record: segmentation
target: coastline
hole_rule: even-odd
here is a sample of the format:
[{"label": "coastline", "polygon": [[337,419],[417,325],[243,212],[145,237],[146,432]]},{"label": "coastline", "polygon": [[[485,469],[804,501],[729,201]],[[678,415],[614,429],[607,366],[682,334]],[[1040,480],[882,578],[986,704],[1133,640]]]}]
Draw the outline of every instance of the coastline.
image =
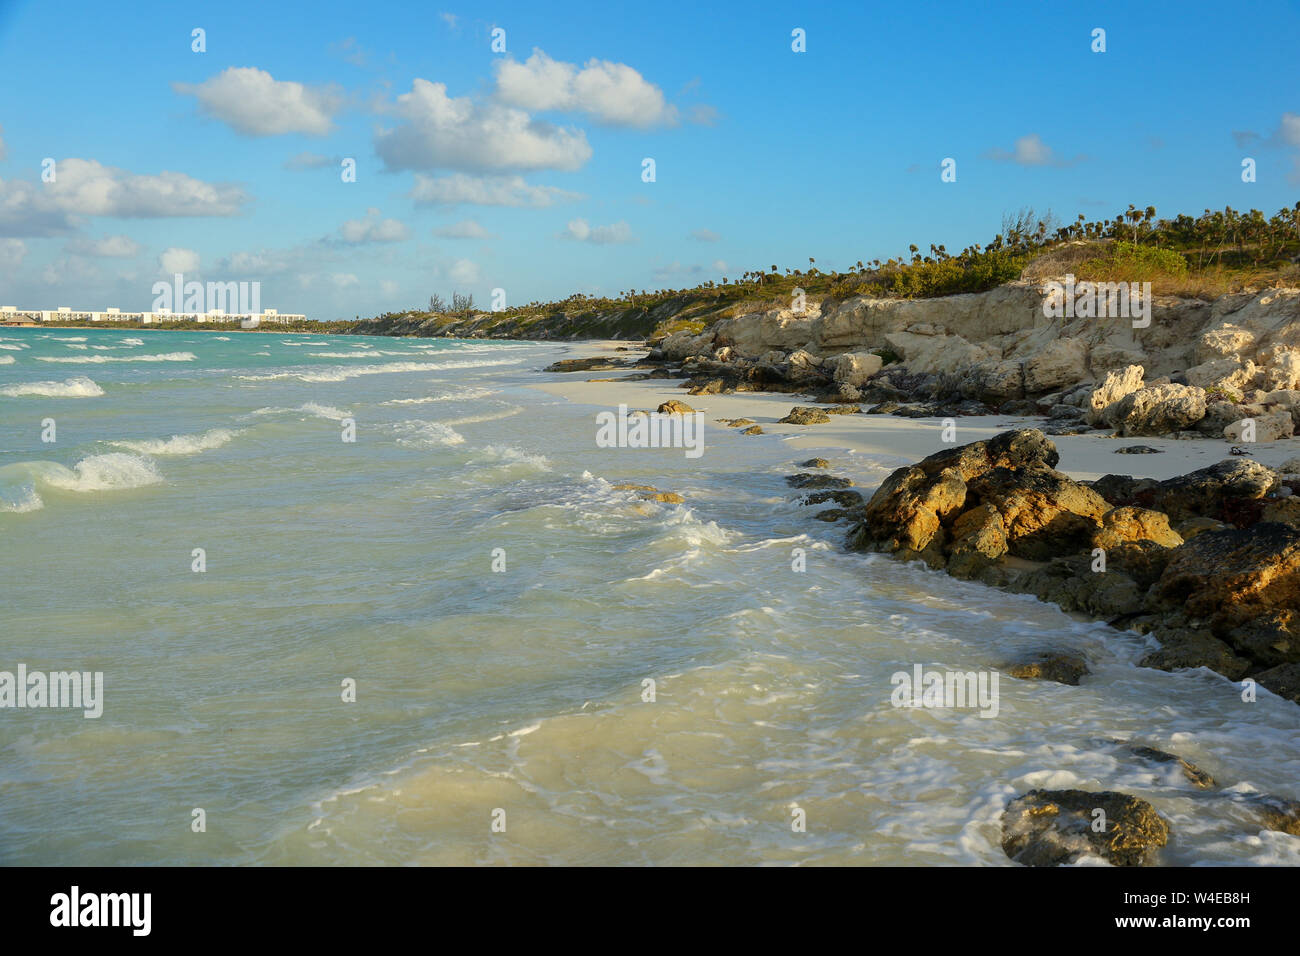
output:
[{"label": "coastline", "polygon": [[[610,409],[625,403],[629,409],[652,409],[665,401],[678,400],[705,414],[706,453],[710,435],[726,429],[747,441],[781,440],[797,451],[825,450],[848,458],[836,466],[852,468],[854,456],[883,456],[889,468],[910,464],[954,444],[941,441],[941,419],[859,414],[833,416],[830,423],[804,426],[777,423],[796,405],[810,404],[806,395],[795,393],[748,392],[691,396],[679,387],[681,379],[617,381],[632,370],[549,373],[553,378],[532,387],[575,403]],[[1161,480],[1176,477],[1229,458],[1230,442],[1212,439],[1182,440],[1141,437],[1121,439],[1095,434],[1051,436],[1061,458],[1058,470],[1078,480],[1094,480],[1108,474]],[[1015,428],[1037,428],[1048,420],[1042,416],[985,415],[956,417],[956,445],[982,440]],[[1273,468],[1300,455],[1300,441],[1293,439],[1251,444],[1251,459]],[[616,339],[572,343],[565,357],[629,357],[616,348],[632,349],[637,358],[641,349]],[[714,419],[732,420],[749,417],[763,428],[762,436],[739,436],[740,428],[728,428]],[[1161,450],[1161,454],[1116,454],[1116,448],[1141,444]],[[862,483],[864,493],[875,490],[875,479]],[[593,382],[591,378],[616,380]]]}]

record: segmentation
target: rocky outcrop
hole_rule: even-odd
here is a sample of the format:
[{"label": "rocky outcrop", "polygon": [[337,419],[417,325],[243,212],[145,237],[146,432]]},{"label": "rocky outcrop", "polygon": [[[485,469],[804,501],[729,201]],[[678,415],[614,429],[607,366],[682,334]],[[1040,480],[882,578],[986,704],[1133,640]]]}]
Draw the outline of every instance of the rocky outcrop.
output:
[{"label": "rocky outcrop", "polygon": [[1040,430],[1024,429],[940,452],[891,474],[861,509],[849,537],[850,547],[919,560],[957,576],[1036,595],[1041,599],[1113,623],[1125,622],[1153,635],[1162,645],[1141,663],[1164,669],[1207,666],[1232,679],[1258,675],[1260,684],[1300,703],[1300,497],[1267,498],[1281,487],[1279,476],[1256,462],[1236,458],[1166,482],[1111,475],[1087,485],[1054,470],[1059,458],[1051,441]]},{"label": "rocky outcrop", "polygon": [[1152,864],[1156,850],[1168,843],[1171,828],[1150,803],[1134,796],[1113,791],[1092,792],[1073,790],[1032,790],[1010,802],[1002,814],[1002,849],[1012,860],[1027,866],[1050,866],[1073,863],[1085,855],[1095,855],[1116,866],[1142,866]]}]

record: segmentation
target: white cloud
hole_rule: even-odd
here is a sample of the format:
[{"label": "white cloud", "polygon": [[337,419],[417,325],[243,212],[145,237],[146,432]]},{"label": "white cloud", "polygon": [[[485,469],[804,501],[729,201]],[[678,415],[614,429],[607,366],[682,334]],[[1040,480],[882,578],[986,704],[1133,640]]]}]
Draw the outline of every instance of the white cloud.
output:
[{"label": "white cloud", "polygon": [[1294,146],[1300,146],[1300,114],[1287,112],[1283,114],[1277,136],[1283,143]]},{"label": "white cloud", "polygon": [[714,261],[710,267],[714,272],[721,273],[725,273],[729,267],[726,261],[720,259]]},{"label": "white cloud", "polygon": [[395,219],[383,219],[379,210],[373,207],[368,209],[365,218],[345,221],[340,228],[339,233],[344,242],[352,244],[401,241],[410,238],[409,229],[401,222]]},{"label": "white cloud", "polygon": [[443,238],[466,239],[492,239],[498,237],[474,220],[463,220],[463,221],[436,229],[433,234]]},{"label": "white cloud", "polygon": [[456,284],[474,285],[481,281],[481,272],[478,264],[468,259],[460,258],[454,260],[445,271],[446,277]]},{"label": "white cloud", "polygon": [[19,239],[0,239],[0,270],[11,271],[21,265],[27,253],[27,246]]},{"label": "white cloud", "polygon": [[408,197],[418,203],[451,205],[458,204],[540,208],[584,197],[555,187],[530,185],[520,176],[501,176],[475,177],[460,172],[436,178],[416,173],[414,186]]},{"label": "white cloud", "polygon": [[3,126],[0,124],[0,160],[3,160],[7,158],[7,148],[3,136]]},{"label": "white cloud", "polygon": [[631,242],[634,238],[628,225],[624,220],[609,225],[592,227],[585,219],[578,218],[569,222],[564,232],[560,233],[561,238],[598,244],[614,244]]},{"label": "white cloud", "polygon": [[108,216],[127,218],[152,218],[236,215],[249,197],[235,185],[207,183],[182,173],[167,171],[154,175],[135,174],[90,160],[71,158],[55,163],[55,181],[46,184],[20,180],[0,181],[0,233],[29,236],[48,236],[70,232],[79,226],[81,217]]},{"label": "white cloud", "polygon": [[293,133],[324,135],[332,130],[332,116],[341,107],[341,97],[331,89],[309,87],[294,81],[277,81],[266,71],[252,67],[231,67],[199,84],[172,83],[173,89],[179,94],[196,96],[203,112],[227,124],[240,133],[252,136],[266,136]]},{"label": "white cloud", "polygon": [[158,259],[160,271],[166,274],[185,273],[198,273],[200,266],[200,257],[196,251],[184,248],[172,247],[165,250]]},{"label": "white cloud", "polygon": [[997,148],[992,149],[985,153],[986,158],[1028,166],[1069,166],[1086,158],[1081,155],[1069,160],[1062,158],[1035,133],[1031,133],[1016,140],[1013,151],[1008,151]]},{"label": "white cloud", "polygon": [[497,96],[502,102],[535,111],[585,112],[602,123],[643,128],[677,124],[678,110],[666,102],[662,90],[647,81],[638,71],[627,65],[593,58],[580,69],[576,65],[554,60],[539,49],[535,49],[528,60],[522,63],[507,59],[496,62]]},{"label": "white cloud", "polygon": [[439,14],[440,18],[447,24],[450,29],[455,29],[457,25],[458,19],[457,15],[444,12]]},{"label": "white cloud", "polygon": [[74,255],[102,258],[132,258],[139,254],[144,247],[126,235],[114,235],[98,239],[78,238],[68,243],[65,250]]},{"label": "white cloud", "polygon": [[335,273],[328,276],[328,281],[337,288],[341,290],[350,287],[359,285],[359,280],[355,274],[347,273]]},{"label": "white cloud", "polygon": [[592,152],[583,131],[533,120],[526,111],[492,102],[478,103],[470,99],[447,97],[445,84],[415,78],[411,92],[400,95],[392,111],[407,123],[375,134],[375,149],[389,170],[446,168],[470,171],[552,169],[575,171],[587,162]]},{"label": "white cloud", "polygon": [[703,228],[698,228],[690,232],[690,238],[705,242],[716,242],[721,238],[719,234],[711,230]]}]

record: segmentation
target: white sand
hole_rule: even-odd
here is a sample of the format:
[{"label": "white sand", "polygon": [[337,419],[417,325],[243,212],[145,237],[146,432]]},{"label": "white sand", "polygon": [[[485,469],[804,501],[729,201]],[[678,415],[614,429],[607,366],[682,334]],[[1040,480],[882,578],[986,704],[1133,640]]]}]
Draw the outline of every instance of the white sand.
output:
[{"label": "white sand", "polygon": [[[812,405],[806,395],[765,393],[690,396],[680,386],[681,379],[619,382],[587,382],[591,378],[616,378],[630,373],[619,371],[552,373],[554,381],[534,386],[552,395],[611,411],[623,403],[630,409],[653,409],[670,398],[682,401],[706,415],[706,456],[710,430],[726,428],[713,419],[750,418],[767,434],[743,438],[747,441],[785,441],[792,449],[818,451],[827,456],[843,451],[894,458],[900,467],[952,446],[942,441],[942,418],[909,419],[888,415],[831,415],[831,423],[805,426],[777,424],[795,405]],[[1090,480],[1109,473],[1163,479],[1181,475],[1228,458],[1232,443],[1225,440],[1169,440],[1150,438],[1117,439],[1098,433],[1078,436],[1050,436],[1060,454],[1058,469],[1077,479]],[[1011,429],[1043,426],[1045,418],[992,415],[955,418],[957,445],[991,437]],[[1271,467],[1300,456],[1300,438],[1245,445],[1253,459]],[[569,357],[579,358],[597,355],[636,360],[644,355],[644,351],[617,352],[613,349],[628,342],[607,341],[575,344]],[[1162,454],[1115,454],[1115,448],[1138,444],[1161,449]]]}]

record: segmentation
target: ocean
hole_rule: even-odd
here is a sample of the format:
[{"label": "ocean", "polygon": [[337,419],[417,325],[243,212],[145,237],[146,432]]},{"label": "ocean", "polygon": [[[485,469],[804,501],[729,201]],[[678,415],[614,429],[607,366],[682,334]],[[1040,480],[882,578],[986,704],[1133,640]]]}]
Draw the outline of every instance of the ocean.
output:
[{"label": "ocean", "polygon": [[[1245,704],[1234,685],[1205,670],[1168,673],[1136,667],[1150,639],[1076,619],[1049,605],[880,557],[844,552],[843,527],[815,521],[784,480],[811,453],[707,423],[704,453],[597,446],[596,410],[531,388],[566,348],[556,344],[258,333],[0,328],[0,671],[103,673],[101,717],[70,708],[0,708],[0,864],[769,864],[1012,865],[1000,849],[1000,812],[1010,798],[1034,788],[1116,789],[1149,799],[1174,827],[1162,863],[1300,865],[1300,839],[1253,827],[1246,803],[1253,792],[1300,797],[1300,708],[1267,694]],[[1093,674],[1077,687],[1000,677],[996,716],[973,708],[895,707],[893,676],[920,667],[986,673],[1042,648],[1069,648],[1086,656]],[[1215,775],[1223,790],[1197,792],[1174,765],[1142,762],[1112,740],[1170,749]],[[869,490],[902,460],[829,450],[834,470]],[[681,493],[684,504],[648,502],[621,482]]]}]

